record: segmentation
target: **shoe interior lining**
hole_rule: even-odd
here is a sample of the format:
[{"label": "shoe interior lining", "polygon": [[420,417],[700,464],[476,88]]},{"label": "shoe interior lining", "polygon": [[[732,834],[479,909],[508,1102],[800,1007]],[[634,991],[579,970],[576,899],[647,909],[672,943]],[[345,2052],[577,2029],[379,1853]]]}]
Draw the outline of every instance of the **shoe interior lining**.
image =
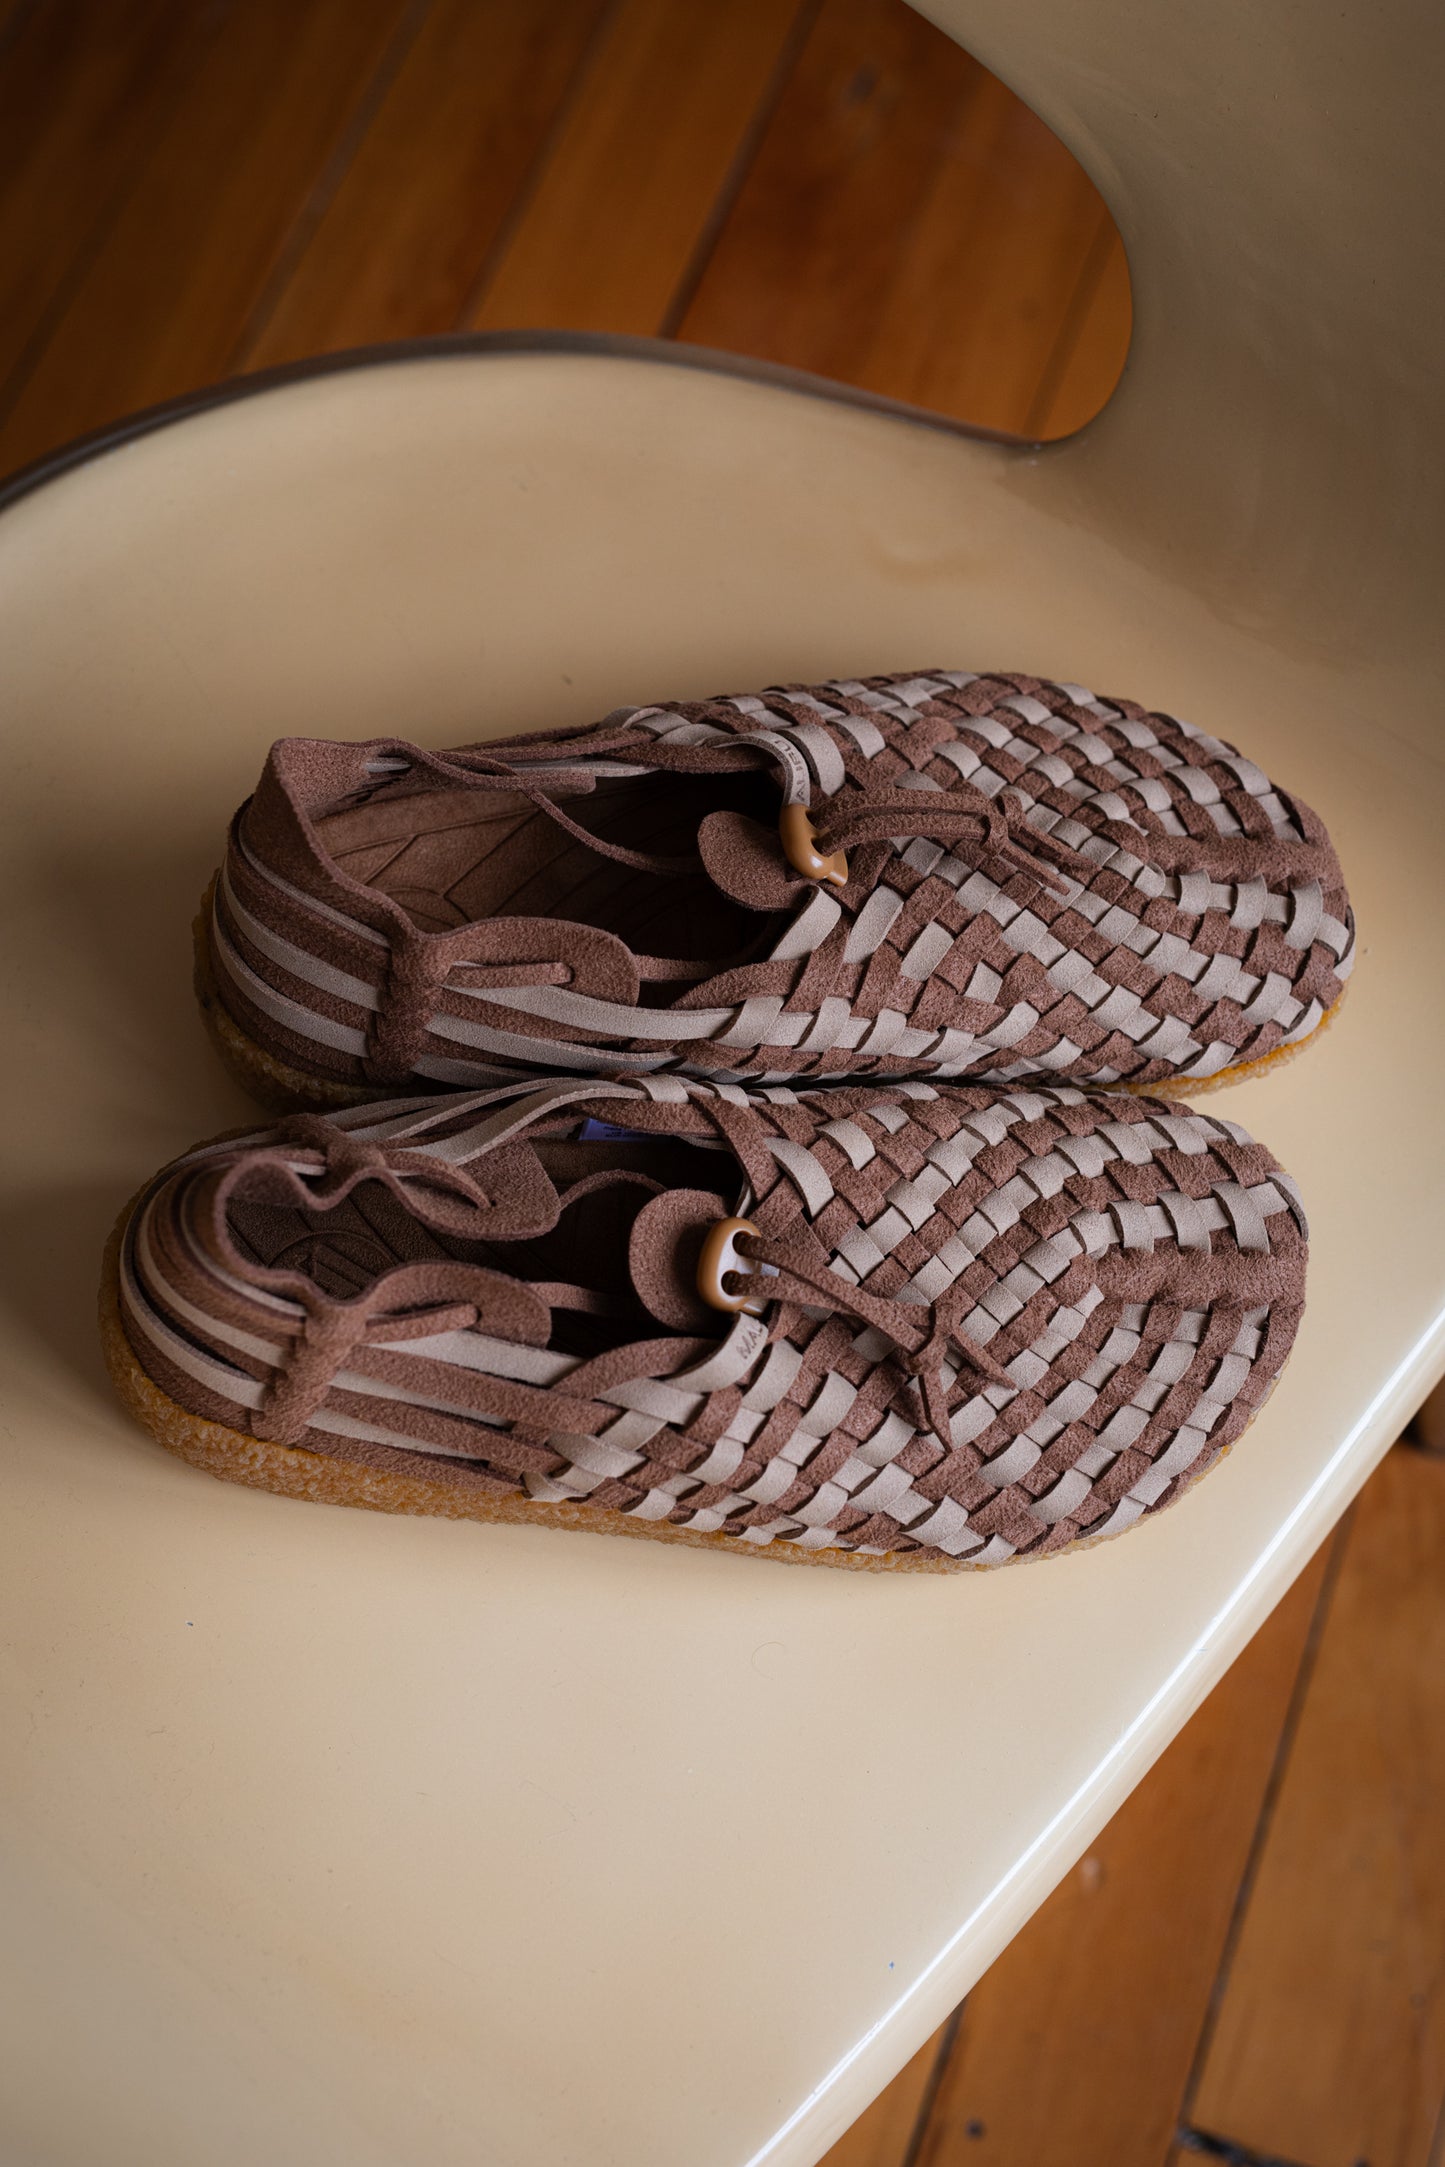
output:
[{"label": "shoe interior lining", "polygon": [[474,1263],[529,1283],[581,1286],[604,1300],[602,1314],[554,1306],[549,1346],[555,1351],[584,1355],[666,1332],[645,1310],[632,1285],[628,1268],[629,1239],[637,1214],[662,1189],[711,1189],[728,1195],[741,1178],[730,1156],[672,1138],[648,1139],[642,1142],[537,1141],[533,1147],[561,1193],[591,1173],[608,1172],[615,1179],[565,1205],[556,1226],[544,1234],[509,1242],[466,1240],[426,1225],[381,1183],[363,1180],[339,1205],[315,1211],[233,1197],[229,1206],[229,1229],[241,1253],[259,1267],[305,1272],[332,1299],[352,1299],[397,1264],[446,1259]]},{"label": "shoe interior lining", "polygon": [[657,855],[694,858],[690,870],[674,876],[638,871],[594,851],[560,827],[521,793],[424,789],[411,777],[383,788],[361,805],[323,816],[315,823],[323,847],[350,877],[379,889],[401,905],[419,930],[434,932],[501,915],[555,918],[611,931],[638,954],[721,969],[767,951],[781,930],[785,914],[750,911],[717,890],[704,869],[695,841],[701,821],[714,810],[739,811],[769,826],[777,822],[779,799],[776,781],[762,773],[692,776],[663,774],[602,779],[594,792],[555,799],[569,817],[605,841]]}]

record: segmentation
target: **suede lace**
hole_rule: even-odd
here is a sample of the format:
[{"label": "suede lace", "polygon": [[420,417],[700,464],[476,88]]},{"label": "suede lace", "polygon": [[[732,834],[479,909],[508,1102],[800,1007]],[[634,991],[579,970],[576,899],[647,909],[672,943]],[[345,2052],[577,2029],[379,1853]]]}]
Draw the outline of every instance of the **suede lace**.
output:
[{"label": "suede lace", "polygon": [[[762,1287],[770,1304],[824,1308],[885,1334],[903,1371],[918,1385],[926,1422],[944,1449],[950,1448],[950,1413],[960,1395],[944,1382],[946,1362],[984,1383],[1012,1389],[1010,1374],[961,1327],[974,1302],[956,1289],[934,1304],[909,1303],[872,1294],[833,1271],[825,1248],[808,1227],[794,1223],[778,1234],[740,1237],[738,1252],[772,1271]],[[309,1324],[293,1352],[293,1372],[276,1383],[273,1412],[285,1414],[287,1439],[294,1439],[364,1331],[396,1337],[476,1325],[504,1339],[516,1330],[505,1298],[506,1280],[495,1273],[457,1264],[444,1271],[453,1308],[426,1305],[387,1316],[388,1303],[412,1294],[410,1270],[390,1271],[352,1302],[335,1302],[291,1272],[255,1275],[304,1298]],[[355,1137],[320,1116],[300,1115],[284,1120],[273,1133],[286,1157],[287,1186],[295,1202],[323,1212],[365,1180],[380,1180],[429,1223],[455,1236],[486,1236],[506,1214],[468,1167],[398,1143]],[[791,1191],[776,1179],[766,1128],[751,1107],[696,1101],[755,1182],[768,1182],[786,1212]],[[674,1366],[665,1344],[652,1340],[615,1350],[610,1366],[618,1376],[661,1376]],[[583,1289],[523,1281],[516,1285],[553,1306],[592,1307]],[[635,1173],[586,1177],[558,1195],[549,1223],[578,1195],[610,1178],[637,1182]],[[728,1274],[723,1284],[731,1293],[757,1291],[755,1275]],[[231,1192],[241,1169],[236,1166],[224,1186]],[[466,1139],[458,1138],[451,1149],[464,1156]],[[260,1156],[276,1162],[275,1146]],[[802,1216],[794,1197],[790,1217]]]},{"label": "suede lace", "polygon": [[[1014,792],[992,797],[961,777],[946,790],[867,789],[853,771],[862,756],[828,730],[844,768],[849,793],[821,792],[829,811],[817,831],[818,846],[828,853],[858,843],[923,838],[963,853],[981,870],[995,869],[1006,879],[1017,873],[1062,895],[1069,891],[1059,867],[1076,867],[1085,879],[1096,870],[1091,861],[1070,846],[1029,826]],[[471,788],[518,791],[564,831],[600,855],[631,868],[667,876],[689,870],[692,859],[631,849],[596,835],[566,814],[527,768],[478,751],[430,757],[427,763]],[[651,767],[685,769],[693,764],[643,732],[622,732],[577,757],[620,758],[641,754]],[[709,721],[725,721],[744,749],[756,734],[739,715],[709,711]],[[591,779],[573,771],[568,788],[587,787]],[[827,728],[810,717],[813,729]]]},{"label": "suede lace", "polygon": [[[892,1341],[899,1362],[918,1385],[927,1424],[945,1450],[951,1449],[950,1419],[955,1396],[945,1384],[942,1370],[949,1359],[981,1382],[1014,1389],[1010,1374],[983,1348],[963,1333],[961,1319],[973,1305],[971,1297],[955,1291],[943,1300],[926,1306],[873,1295],[833,1271],[815,1237],[805,1234],[782,1240],[743,1234],[736,1239],[738,1253],[770,1270],[761,1290],[768,1300],[821,1306],[880,1331]],[[723,1288],[734,1295],[759,1291],[757,1274],[725,1273]]]}]

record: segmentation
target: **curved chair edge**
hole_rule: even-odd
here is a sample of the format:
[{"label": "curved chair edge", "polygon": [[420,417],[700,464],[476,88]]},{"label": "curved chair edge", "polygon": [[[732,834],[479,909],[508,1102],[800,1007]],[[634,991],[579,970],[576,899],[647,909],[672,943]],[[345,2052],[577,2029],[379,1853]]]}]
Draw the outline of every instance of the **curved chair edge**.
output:
[{"label": "curved chair edge", "polygon": [[730,377],[873,413],[947,435],[1031,453],[1048,448],[1039,441],[985,428],[801,369],[740,354],[654,337],[570,331],[502,331],[479,333],[451,333],[378,343],[311,356],[201,387],[119,418],[45,453],[0,480],[0,511],[78,466],[175,423],[229,403],[332,374],[465,356],[566,354],[638,361]]}]

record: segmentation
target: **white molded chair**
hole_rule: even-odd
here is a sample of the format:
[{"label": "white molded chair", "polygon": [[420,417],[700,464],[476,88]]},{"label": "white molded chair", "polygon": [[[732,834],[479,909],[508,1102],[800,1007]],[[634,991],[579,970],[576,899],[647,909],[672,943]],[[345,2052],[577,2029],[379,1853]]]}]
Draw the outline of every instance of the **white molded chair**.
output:
[{"label": "white molded chair", "polygon": [[[938,0],[929,12],[1009,80],[1083,157],[1123,226],[1138,326],[1123,389],[1085,435],[1039,454],[664,348],[480,343],[249,387],[48,470],[0,516],[10,974],[3,1265],[6,1772],[0,1792],[10,2067],[0,2124],[14,2161],[457,2167],[464,2162],[713,2167],[814,2161],[1008,1941],[1235,1655],[1432,1383],[1445,1355],[1441,1147],[1441,394],[1445,316],[1438,107],[1445,19],[1423,0],[1302,10],[1279,0]],[[215,1484],[161,1454],[112,1404],[92,1344],[93,1283],[108,1218],[164,1156],[247,1115],[205,1046],[187,994],[188,923],[230,811],[276,733],[413,730],[436,743],[595,715],[626,699],[946,661],[1052,672],[1170,708],[1238,741],[1328,818],[1353,885],[1363,952],[1343,1017],[1298,1063],[1228,1096],[1301,1181],[1315,1224],[1311,1302],[1290,1371],[1243,1446],[1180,1510],[1100,1551],[990,1577],[894,1579],[798,1572],[662,1547],[322,1510]]]}]

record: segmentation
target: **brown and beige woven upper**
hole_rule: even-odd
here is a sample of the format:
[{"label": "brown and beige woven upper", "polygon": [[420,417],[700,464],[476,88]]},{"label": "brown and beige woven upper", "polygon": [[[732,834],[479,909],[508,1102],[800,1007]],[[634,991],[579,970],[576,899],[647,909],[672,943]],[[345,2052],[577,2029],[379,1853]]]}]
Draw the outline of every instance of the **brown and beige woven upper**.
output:
[{"label": "brown and beige woven upper", "polygon": [[1228,745],[1172,718],[1065,683],[940,671],[617,712],[592,730],[511,739],[435,756],[403,742],[281,741],[232,829],[208,936],[215,995],[243,1038],[300,1077],[371,1090],[420,1084],[474,1087],[538,1067],[788,1080],[889,1074],[1141,1084],[1217,1077],[1304,1041],[1338,1001],[1353,959],[1353,923],[1336,857],[1318,817]]},{"label": "brown and beige woven upper", "polygon": [[[551,1080],[309,1116],[198,1149],[159,1173],[131,1210],[119,1253],[120,1322],[156,1405],[354,1468],[428,1477],[438,1498],[564,1500],[689,1536],[990,1566],[1120,1530],[1175,1500],[1242,1431],[1284,1365],[1303,1305],[1307,1232],[1295,1189],[1267,1152],[1232,1123],[1135,1096],[912,1083],[760,1093],[652,1077],[602,1083]],[[708,1231],[739,1214],[749,1220],[713,1289],[759,1309],[729,1316],[699,1299]]]}]

